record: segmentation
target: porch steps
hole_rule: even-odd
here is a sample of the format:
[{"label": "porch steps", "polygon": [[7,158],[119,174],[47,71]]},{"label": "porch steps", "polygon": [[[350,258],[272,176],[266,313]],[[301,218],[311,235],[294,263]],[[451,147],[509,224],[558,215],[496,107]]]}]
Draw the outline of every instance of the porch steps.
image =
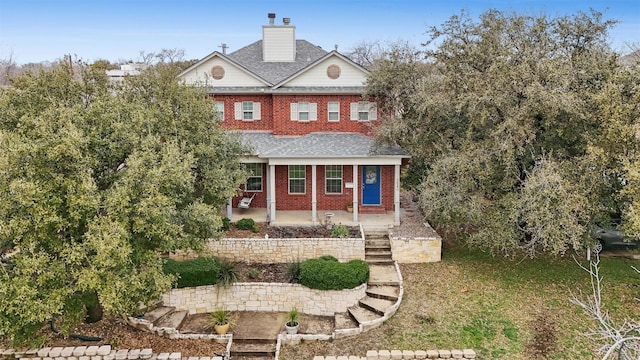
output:
[{"label": "porch steps", "polygon": [[154,323],[159,319],[166,315],[167,314],[175,310],[175,307],[167,306],[159,306],[149,311],[144,314],[144,319],[150,321],[148,322]]},{"label": "porch steps", "polygon": [[185,310],[179,311],[172,310],[153,322],[154,326],[159,327],[173,328],[176,329],[180,328],[182,324],[185,320],[189,312]]},{"label": "porch steps", "polygon": [[359,214],[384,214],[386,213],[386,209],[382,206],[367,206],[359,205],[358,210]]},{"label": "porch steps", "polygon": [[389,265],[393,265],[393,261],[391,247],[390,242],[388,236],[374,235],[365,236],[365,261],[371,265],[375,264],[380,265],[388,264]]},{"label": "porch steps", "polygon": [[372,285],[367,287],[366,293],[369,297],[374,298],[382,299],[394,302],[398,300],[399,293],[399,289],[397,286],[381,285]]},{"label": "porch steps", "polygon": [[348,308],[347,314],[336,314],[336,329],[342,328],[362,326],[365,331],[378,325],[382,322],[376,320],[383,318],[391,308],[395,306],[399,299],[401,283],[392,256],[391,247],[387,231],[371,231],[365,228],[365,261],[369,264],[370,273],[365,297],[359,300],[358,304]]},{"label": "porch steps", "polygon": [[276,339],[251,339],[247,338],[243,339],[235,339],[235,337],[231,346],[230,355],[231,359],[238,360],[249,360],[268,359],[272,359],[275,357],[276,347]]}]

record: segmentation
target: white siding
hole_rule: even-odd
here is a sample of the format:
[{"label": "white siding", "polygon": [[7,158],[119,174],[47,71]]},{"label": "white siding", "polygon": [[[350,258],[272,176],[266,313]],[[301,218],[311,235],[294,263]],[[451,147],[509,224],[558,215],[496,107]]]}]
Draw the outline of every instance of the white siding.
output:
[{"label": "white siding", "polygon": [[[264,86],[266,85],[254,77],[248,74],[234,65],[221,58],[213,56],[214,57],[188,72],[182,76],[182,80],[184,80],[186,84],[193,85],[201,85],[226,87],[235,86]],[[224,69],[225,73],[223,78],[219,80],[212,79],[211,70],[214,66],[220,66]]]},{"label": "white siding", "polygon": [[[368,76],[364,71],[336,56],[331,56],[285,84],[281,87],[306,86],[363,86]],[[341,70],[340,76],[336,79],[330,79],[327,75],[327,67],[333,64],[338,65]]]},{"label": "white siding", "polygon": [[291,62],[295,61],[296,51],[295,30],[295,26],[263,26],[263,60],[266,62]]}]

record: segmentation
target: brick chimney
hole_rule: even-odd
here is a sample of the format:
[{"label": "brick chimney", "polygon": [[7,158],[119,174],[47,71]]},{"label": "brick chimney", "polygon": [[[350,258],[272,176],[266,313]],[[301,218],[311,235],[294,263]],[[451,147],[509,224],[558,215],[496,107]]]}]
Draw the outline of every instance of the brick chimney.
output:
[{"label": "brick chimney", "polygon": [[283,18],[283,25],[275,25],[274,22],[276,15],[275,13],[268,13],[269,25],[263,25],[263,62],[291,62],[295,61],[296,51],[295,26],[290,25],[290,18]]}]

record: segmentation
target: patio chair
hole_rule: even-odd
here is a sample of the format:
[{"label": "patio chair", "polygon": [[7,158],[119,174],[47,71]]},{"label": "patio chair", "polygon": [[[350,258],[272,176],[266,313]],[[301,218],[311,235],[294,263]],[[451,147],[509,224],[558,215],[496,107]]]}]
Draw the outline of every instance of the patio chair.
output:
[{"label": "patio chair", "polygon": [[245,195],[239,202],[237,206],[238,208],[242,208],[247,209],[250,207],[252,201],[256,195],[256,193],[252,193],[254,194],[250,197],[249,197]]}]

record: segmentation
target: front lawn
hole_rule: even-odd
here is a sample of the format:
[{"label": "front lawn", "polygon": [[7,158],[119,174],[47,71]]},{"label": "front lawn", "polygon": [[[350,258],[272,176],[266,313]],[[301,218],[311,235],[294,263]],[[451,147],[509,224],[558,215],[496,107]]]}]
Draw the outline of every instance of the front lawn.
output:
[{"label": "front lawn", "polygon": [[[597,358],[592,351],[594,346],[580,334],[595,324],[590,323],[580,308],[570,303],[571,296],[581,290],[589,292],[589,275],[581,270],[570,256],[560,259],[546,257],[508,260],[480,252],[460,249],[444,249],[441,263],[401,265],[405,288],[405,297],[396,315],[380,327],[358,336],[330,342],[304,343],[296,347],[287,346],[282,349],[280,360],[311,358],[315,355],[351,355],[364,356],[367,350],[378,349],[414,350],[474,348],[480,359],[588,359]],[[640,277],[630,266],[640,266],[638,261],[618,259],[601,259],[601,274],[604,278],[604,300],[612,318],[620,320],[625,316],[640,318],[640,304],[633,298],[640,298]],[[581,263],[587,264],[582,255]]]}]

